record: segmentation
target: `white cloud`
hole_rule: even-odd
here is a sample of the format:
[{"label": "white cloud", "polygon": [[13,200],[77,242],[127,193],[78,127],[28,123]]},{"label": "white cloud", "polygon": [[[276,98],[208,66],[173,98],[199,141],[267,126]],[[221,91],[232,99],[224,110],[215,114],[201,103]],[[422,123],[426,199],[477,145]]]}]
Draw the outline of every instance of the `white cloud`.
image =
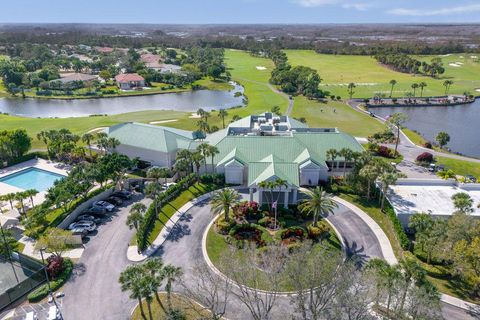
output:
[{"label": "white cloud", "polygon": [[414,9],[398,8],[387,11],[387,13],[400,16],[412,16],[417,17],[428,16],[447,15],[476,12],[480,10],[480,4],[471,4],[473,5],[468,5],[453,7],[436,9],[432,10],[426,9]]},{"label": "white cloud", "polygon": [[354,9],[360,11],[365,11],[369,8],[373,6],[371,3],[347,3],[342,5],[342,7],[346,9]]},{"label": "white cloud", "polygon": [[300,5],[304,7],[316,7],[320,6],[336,4],[339,3],[339,0],[293,0],[293,2]]}]

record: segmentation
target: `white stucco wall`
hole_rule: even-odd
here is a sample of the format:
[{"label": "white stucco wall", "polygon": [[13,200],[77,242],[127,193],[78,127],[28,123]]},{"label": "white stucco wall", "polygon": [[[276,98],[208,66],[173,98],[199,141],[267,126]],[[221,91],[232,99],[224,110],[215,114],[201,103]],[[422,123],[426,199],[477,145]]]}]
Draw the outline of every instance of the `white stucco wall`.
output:
[{"label": "white stucco wall", "polygon": [[167,167],[171,168],[175,162],[175,158],[176,152],[167,153],[140,148],[128,145],[121,144],[117,147],[115,151],[119,153],[127,156],[132,159],[137,157],[141,160],[149,162],[153,165],[161,167]]}]

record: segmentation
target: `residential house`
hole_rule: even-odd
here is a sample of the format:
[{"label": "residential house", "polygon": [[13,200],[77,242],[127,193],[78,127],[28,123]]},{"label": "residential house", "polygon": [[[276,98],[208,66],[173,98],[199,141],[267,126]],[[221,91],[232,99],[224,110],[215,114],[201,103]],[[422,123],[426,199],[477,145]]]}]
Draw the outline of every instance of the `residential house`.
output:
[{"label": "residential house", "polygon": [[141,88],[145,87],[145,79],[141,76],[136,73],[127,73],[125,74],[120,74],[115,77],[116,82],[119,88],[123,90],[131,90],[137,88]]}]

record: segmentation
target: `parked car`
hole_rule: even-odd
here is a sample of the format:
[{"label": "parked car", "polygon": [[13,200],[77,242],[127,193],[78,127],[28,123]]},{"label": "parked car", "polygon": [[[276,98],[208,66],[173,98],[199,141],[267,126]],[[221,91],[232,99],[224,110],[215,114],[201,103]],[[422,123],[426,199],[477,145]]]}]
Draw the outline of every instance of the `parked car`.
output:
[{"label": "parked car", "polygon": [[86,237],[88,234],[88,230],[85,228],[75,228],[71,230],[72,234],[73,235],[77,235],[81,236],[82,239]]},{"label": "parked car", "polygon": [[177,184],[173,182],[169,182],[171,183],[166,183],[161,186],[164,187],[166,189],[168,189],[170,186],[175,185]]},{"label": "parked car", "polygon": [[116,206],[118,206],[122,205],[123,201],[123,200],[119,198],[114,196],[111,196],[105,200],[107,202],[112,204]]},{"label": "parked car", "polygon": [[112,196],[117,197],[121,199],[127,200],[131,198],[132,194],[130,191],[122,190],[121,191],[117,191],[112,194]]},{"label": "parked car", "polygon": [[105,215],[106,213],[106,209],[101,207],[93,207],[93,206],[83,211],[83,214],[93,215],[98,214]]},{"label": "parked car", "polygon": [[97,208],[102,208],[110,213],[115,207],[116,206],[108,202],[104,201],[97,201],[91,206]]},{"label": "parked car", "polygon": [[96,224],[92,221],[77,221],[79,222],[75,222],[69,225],[68,229],[70,230],[77,229],[85,229],[89,232],[92,232],[96,230]]},{"label": "parked car", "polygon": [[477,178],[472,175],[465,175],[465,182],[471,183],[475,183],[477,182]]},{"label": "parked car", "polygon": [[85,214],[81,214],[83,215],[78,216],[76,220],[77,221],[94,221],[95,219],[95,217],[91,215]]},{"label": "parked car", "polygon": [[429,165],[428,170],[428,171],[433,172],[437,171],[436,170],[436,165],[432,163],[432,164]]}]

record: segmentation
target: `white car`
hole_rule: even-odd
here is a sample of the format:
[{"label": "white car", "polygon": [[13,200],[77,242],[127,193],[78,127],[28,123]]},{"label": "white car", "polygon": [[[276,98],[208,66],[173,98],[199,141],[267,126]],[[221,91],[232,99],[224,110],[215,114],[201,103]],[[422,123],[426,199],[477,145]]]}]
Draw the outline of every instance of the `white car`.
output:
[{"label": "white car", "polygon": [[112,210],[116,207],[114,205],[108,202],[104,201],[96,201],[92,206],[96,208],[100,208],[104,209],[109,212],[114,211]]},{"label": "white car", "polygon": [[68,229],[71,230],[77,230],[84,229],[90,232],[92,232],[96,230],[96,228],[97,228],[95,223],[91,221],[81,221],[70,224]]}]

